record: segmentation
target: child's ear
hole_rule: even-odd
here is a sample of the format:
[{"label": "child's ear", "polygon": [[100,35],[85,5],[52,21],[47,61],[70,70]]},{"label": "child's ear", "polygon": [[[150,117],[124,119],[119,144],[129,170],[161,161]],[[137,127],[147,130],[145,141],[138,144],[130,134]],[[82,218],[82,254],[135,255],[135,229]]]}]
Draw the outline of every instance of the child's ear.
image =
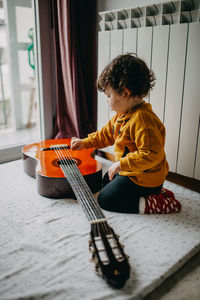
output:
[{"label": "child's ear", "polygon": [[130,97],[131,93],[129,89],[125,88],[124,87],[123,94],[124,98],[127,99]]}]

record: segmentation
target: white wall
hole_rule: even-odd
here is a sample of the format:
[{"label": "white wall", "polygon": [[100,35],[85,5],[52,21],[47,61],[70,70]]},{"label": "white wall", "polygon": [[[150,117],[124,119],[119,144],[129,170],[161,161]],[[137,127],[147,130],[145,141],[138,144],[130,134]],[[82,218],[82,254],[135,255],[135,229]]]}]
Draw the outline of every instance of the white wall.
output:
[{"label": "white wall", "polygon": [[[171,8],[171,1],[120,1],[108,0],[101,3],[102,11],[107,11],[107,14],[102,13],[101,28],[103,30],[98,33],[99,39],[98,67],[100,72],[105,64],[114,57],[125,52],[136,52],[138,56],[145,60],[149,67],[153,69],[157,78],[155,86],[148,100],[152,105],[153,109],[164,123],[166,130],[166,146],[165,148],[170,168],[170,171],[200,180],[199,161],[200,153],[199,144],[199,137],[200,127],[199,118],[200,104],[199,100],[200,88],[198,82],[200,74],[200,61],[199,57],[200,45],[200,22],[196,19],[192,18],[183,23],[182,14],[182,6],[177,6],[177,10],[181,14],[175,13],[176,18],[172,18],[172,22],[165,24],[166,12],[160,4],[161,10],[158,12],[157,19],[162,21],[159,23],[141,23],[144,25],[129,27],[134,24],[129,22],[131,17],[129,8],[137,8],[139,3],[141,8],[147,6],[157,3],[169,3]],[[98,129],[110,119],[111,115],[108,105],[106,107],[106,100],[102,94],[98,102]],[[127,8],[127,17],[121,27],[121,16],[115,10],[122,10]],[[198,17],[200,13],[198,5],[200,6],[200,0],[195,2],[197,9],[189,14],[198,11]],[[141,19],[149,19],[146,8],[144,15]],[[112,153],[112,148],[105,151]],[[113,19],[105,19],[113,15]],[[110,14],[109,10],[113,10],[113,14]]]}]

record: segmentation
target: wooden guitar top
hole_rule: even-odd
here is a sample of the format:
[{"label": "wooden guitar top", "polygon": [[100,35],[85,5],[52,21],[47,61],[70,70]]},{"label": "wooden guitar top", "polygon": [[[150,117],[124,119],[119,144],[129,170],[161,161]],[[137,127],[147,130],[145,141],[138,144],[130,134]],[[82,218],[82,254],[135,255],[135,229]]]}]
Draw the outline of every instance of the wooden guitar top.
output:
[{"label": "wooden guitar top", "polygon": [[[61,177],[61,178],[65,177],[59,165],[59,161],[56,154],[54,150],[49,150],[43,151],[53,145],[64,145],[71,146],[71,139],[50,139],[24,146],[22,150],[24,160],[27,157],[34,159],[38,161],[37,169],[37,173],[43,176],[52,177]],[[101,164],[93,158],[94,156],[94,149],[90,149],[76,150],[66,149],[62,151],[64,157],[68,158],[72,156],[73,159],[75,159],[77,165],[82,175],[88,175],[97,172],[101,170]]]}]

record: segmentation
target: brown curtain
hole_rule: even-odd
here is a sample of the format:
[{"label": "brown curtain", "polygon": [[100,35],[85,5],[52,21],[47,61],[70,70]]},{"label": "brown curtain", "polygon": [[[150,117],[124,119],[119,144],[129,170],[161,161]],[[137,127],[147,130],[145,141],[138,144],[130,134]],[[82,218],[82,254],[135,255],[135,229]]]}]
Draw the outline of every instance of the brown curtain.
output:
[{"label": "brown curtain", "polygon": [[54,133],[54,138],[66,138],[74,136],[80,137],[84,137],[90,132],[96,130],[97,114],[96,76],[97,72],[96,68],[97,64],[96,59],[96,31],[97,9],[95,0],[67,0],[63,1],[59,0],[51,0],[52,7],[55,59],[56,85],[56,91],[57,111],[55,120]]}]

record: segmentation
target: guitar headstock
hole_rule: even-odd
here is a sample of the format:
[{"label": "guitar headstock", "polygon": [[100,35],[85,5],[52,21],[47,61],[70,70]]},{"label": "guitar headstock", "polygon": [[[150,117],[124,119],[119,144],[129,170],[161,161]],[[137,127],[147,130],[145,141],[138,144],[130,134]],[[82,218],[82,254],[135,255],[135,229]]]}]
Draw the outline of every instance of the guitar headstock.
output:
[{"label": "guitar headstock", "polygon": [[98,275],[99,275],[108,282],[107,283],[116,288],[121,288],[124,286],[130,275],[130,266],[128,262],[128,256],[125,254],[123,249],[124,247],[119,241],[119,236],[117,236],[112,228],[105,221],[100,223],[92,224],[91,231],[91,239],[89,242],[89,248],[92,253],[92,258],[95,262],[95,269]]}]

